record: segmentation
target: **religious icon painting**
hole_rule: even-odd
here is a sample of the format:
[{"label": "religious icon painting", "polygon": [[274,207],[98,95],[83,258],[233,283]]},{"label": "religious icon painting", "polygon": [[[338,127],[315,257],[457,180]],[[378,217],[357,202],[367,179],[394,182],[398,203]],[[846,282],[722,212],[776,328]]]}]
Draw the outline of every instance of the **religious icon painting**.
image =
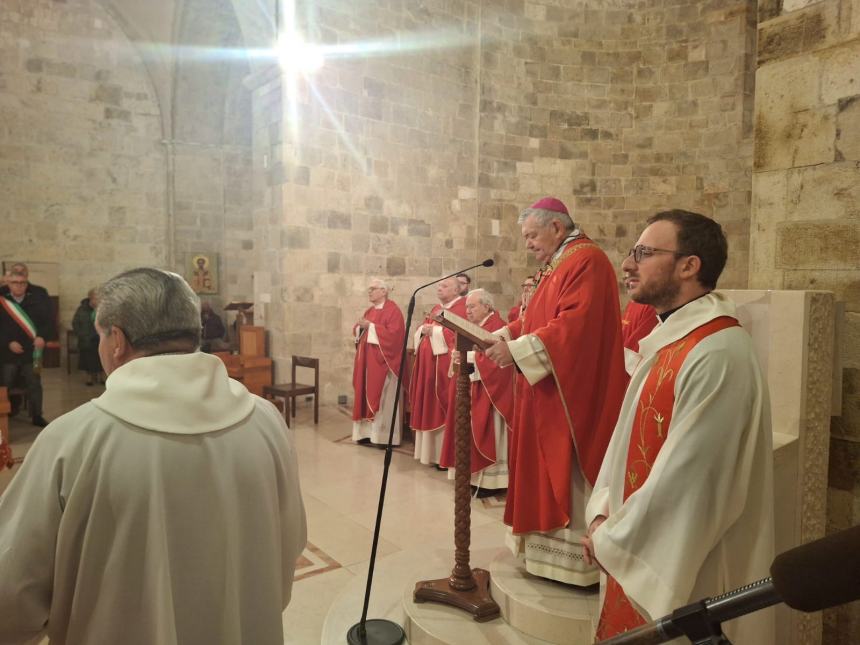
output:
[{"label": "religious icon painting", "polygon": [[216,294],[219,292],[218,275],[218,254],[207,252],[188,253],[185,265],[186,269],[186,279],[194,291],[198,294]]}]

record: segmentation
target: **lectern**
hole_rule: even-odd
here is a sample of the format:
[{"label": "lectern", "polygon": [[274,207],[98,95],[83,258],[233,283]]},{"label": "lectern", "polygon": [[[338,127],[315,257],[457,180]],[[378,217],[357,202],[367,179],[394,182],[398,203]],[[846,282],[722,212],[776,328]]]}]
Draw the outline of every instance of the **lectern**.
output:
[{"label": "lectern", "polygon": [[490,576],[487,570],[470,568],[471,515],[470,475],[471,445],[471,397],[467,358],[467,352],[477,345],[485,348],[493,341],[490,333],[445,310],[436,320],[457,334],[456,349],[460,354],[460,363],[457,376],[455,456],[455,562],[451,575],[445,578],[417,582],[413,595],[415,602],[434,601],[452,605],[470,613],[476,621],[483,622],[500,616],[500,609],[490,596]]}]

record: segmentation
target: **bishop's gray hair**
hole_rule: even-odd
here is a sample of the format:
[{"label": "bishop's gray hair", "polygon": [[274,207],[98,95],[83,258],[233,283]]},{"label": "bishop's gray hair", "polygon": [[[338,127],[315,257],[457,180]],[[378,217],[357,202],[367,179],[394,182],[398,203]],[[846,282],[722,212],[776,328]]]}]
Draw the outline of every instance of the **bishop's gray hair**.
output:
[{"label": "bishop's gray hair", "polygon": [[200,302],[198,297],[182,277],[174,273],[152,268],[138,268],[120,274],[112,278],[99,288],[96,321],[100,328],[109,331],[113,325],[122,330],[134,350],[150,352],[165,346],[175,346],[178,342],[199,347],[201,332]]},{"label": "bishop's gray hair", "polygon": [[551,221],[555,219],[560,222],[567,232],[571,232],[577,228],[571,217],[564,213],[543,209],[527,208],[520,213],[517,223],[522,224],[528,217],[533,216],[539,225],[542,227],[549,225]]},{"label": "bishop's gray hair", "polygon": [[480,303],[486,306],[491,310],[495,311],[495,306],[493,298],[491,294],[482,288],[477,288],[472,290],[467,294],[467,298],[470,296],[474,295],[478,296],[478,299]]}]

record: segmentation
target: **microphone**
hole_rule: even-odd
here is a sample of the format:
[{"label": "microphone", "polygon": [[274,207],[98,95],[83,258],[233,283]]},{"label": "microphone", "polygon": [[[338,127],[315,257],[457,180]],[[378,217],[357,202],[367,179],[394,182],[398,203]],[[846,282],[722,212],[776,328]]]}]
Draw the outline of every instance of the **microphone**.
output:
[{"label": "microphone", "polygon": [[[410,302],[410,306],[414,306],[413,300],[418,292],[419,291],[427,287],[470,270],[480,267],[492,267],[495,263],[492,258],[487,258],[482,262],[466,268],[457,270],[456,272],[450,274],[439,278],[416,288],[412,295]],[[406,329],[409,330],[409,317],[407,317]],[[411,313],[411,308],[407,313]]]},{"label": "microphone", "polygon": [[405,363],[409,330],[415,307],[416,296],[419,291],[429,286],[479,267],[492,267],[495,263],[491,257],[479,263],[434,280],[420,286],[413,291],[408,305],[398,378],[395,391],[397,395],[394,400],[388,440],[385,452],[383,472],[369,564],[367,582],[360,622],[352,626],[347,633],[347,641],[349,645],[399,645],[405,638],[405,633],[400,625],[385,619],[377,619],[367,620],[367,616],[377,549],[381,526],[381,521],[393,448],[392,444],[397,415]]},{"label": "microphone", "polygon": [[719,635],[719,623],[783,602],[793,609],[809,613],[860,599],[860,525],[851,528],[786,551],[775,558],[770,569],[771,576],[722,595],[690,604],[648,624],[600,642],[598,645],[650,645],[669,641],[680,636],[693,637],[691,631],[702,635],[701,629],[709,627]]}]

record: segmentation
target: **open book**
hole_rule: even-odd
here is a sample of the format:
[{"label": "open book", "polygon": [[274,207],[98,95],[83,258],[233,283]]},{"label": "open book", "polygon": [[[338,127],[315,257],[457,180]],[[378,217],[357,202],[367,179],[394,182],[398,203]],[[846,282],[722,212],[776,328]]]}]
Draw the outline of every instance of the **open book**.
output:
[{"label": "open book", "polygon": [[499,340],[499,337],[475,324],[447,310],[444,309],[434,317],[443,326],[468,339],[484,350]]}]

